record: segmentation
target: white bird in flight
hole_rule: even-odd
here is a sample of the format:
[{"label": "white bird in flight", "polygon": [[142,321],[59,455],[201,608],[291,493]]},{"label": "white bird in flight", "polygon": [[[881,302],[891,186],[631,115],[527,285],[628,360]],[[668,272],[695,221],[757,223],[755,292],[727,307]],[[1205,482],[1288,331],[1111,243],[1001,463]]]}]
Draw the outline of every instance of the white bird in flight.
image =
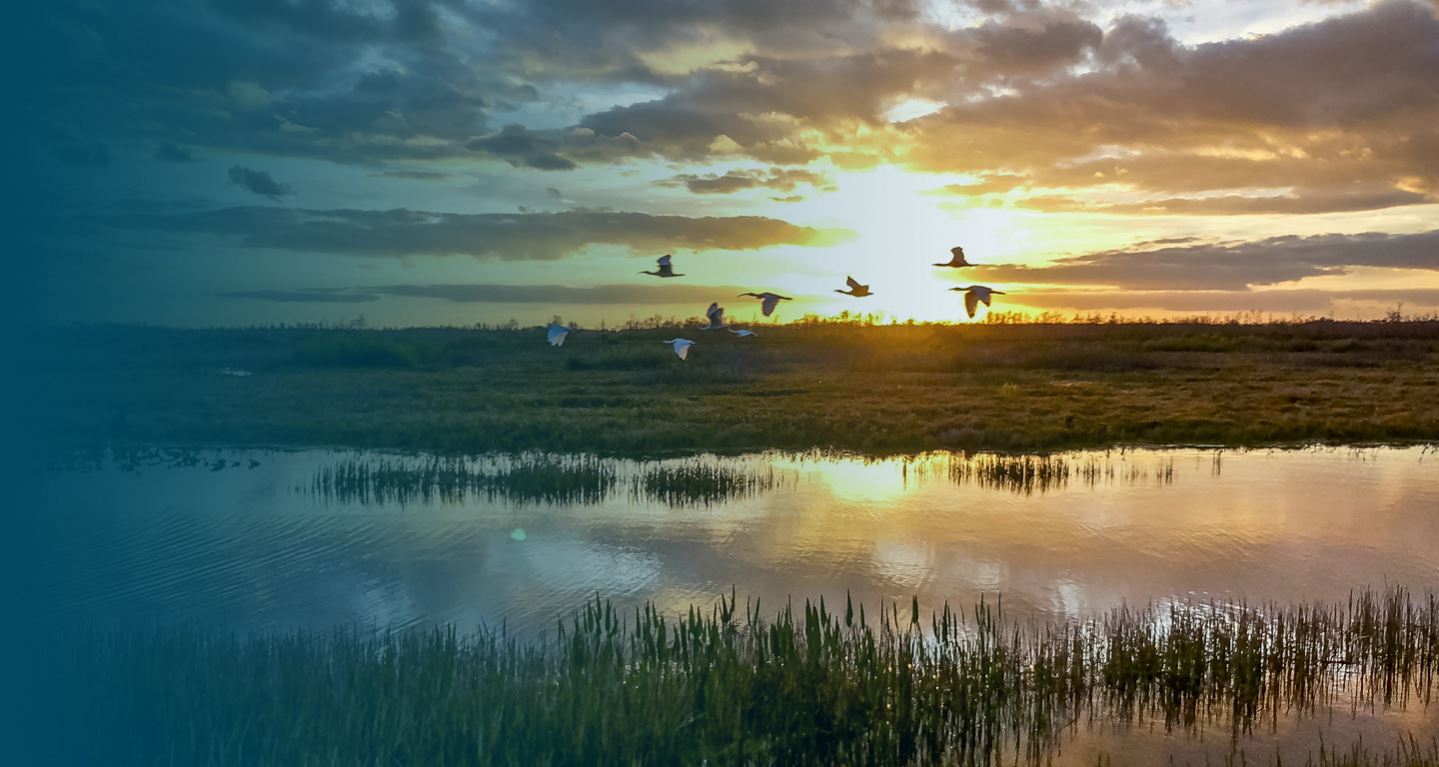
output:
[{"label": "white bird in flight", "polygon": [[672,264],[672,257],[669,253],[657,259],[657,269],[653,271],[642,271],[641,274],[651,275],[663,278],[671,278],[685,275],[674,272]]},{"label": "white bird in flight", "polygon": [[724,329],[728,327],[724,321],[724,309],[715,302],[706,310],[706,314],[709,324],[701,330],[709,330]]},{"label": "white bird in flight", "polygon": [[949,262],[932,264],[933,266],[955,268],[975,266],[967,261],[962,247],[957,246],[950,249],[952,257]]},{"label": "white bird in flight", "polygon": [[696,342],[683,338],[676,338],[662,341],[672,345],[674,353],[682,360],[686,360],[690,347]]},{"label": "white bird in flight", "polygon": [[769,292],[760,293],[748,292],[739,294],[740,297],[748,296],[757,298],[761,300],[761,306],[763,315],[767,317],[772,314],[779,301],[786,300],[793,300],[789,297]]},{"label": "white bird in flight", "polygon": [[547,340],[549,344],[554,347],[561,347],[570,331],[569,327],[556,323],[550,323],[547,328]]},{"label": "white bird in flight", "polygon": [[836,289],[834,292],[858,298],[872,295],[869,285],[861,284],[851,276],[847,276],[848,291]]},{"label": "white bird in flight", "polygon": [[729,332],[739,337],[744,338],[756,337],[758,335],[749,329],[738,329],[730,328]]},{"label": "white bird in flight", "polygon": [[996,290],[986,286],[976,285],[972,285],[964,287],[956,287],[948,289],[952,291],[963,292],[965,296],[965,306],[970,318],[974,318],[978,303],[982,302],[986,307],[990,306],[992,295],[1005,295],[1005,292]]}]

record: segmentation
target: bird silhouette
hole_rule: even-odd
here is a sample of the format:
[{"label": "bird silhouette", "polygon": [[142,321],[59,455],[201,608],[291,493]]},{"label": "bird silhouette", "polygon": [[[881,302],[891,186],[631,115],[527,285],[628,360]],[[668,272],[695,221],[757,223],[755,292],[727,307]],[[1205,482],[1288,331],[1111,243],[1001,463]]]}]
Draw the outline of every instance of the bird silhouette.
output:
[{"label": "bird silhouette", "polygon": [[934,266],[939,267],[957,268],[975,266],[967,261],[962,247],[957,246],[950,249],[952,257],[949,262],[931,264]]},{"label": "bird silhouette", "polygon": [[554,347],[561,347],[570,331],[569,327],[556,323],[550,323],[547,328],[547,340],[549,344]]},{"label": "bird silhouette", "polygon": [[723,329],[729,327],[725,324],[724,317],[724,309],[716,303],[711,304],[706,311],[706,316],[708,320],[708,325],[700,329],[709,330]]},{"label": "bird silhouette", "polygon": [[739,294],[740,297],[747,296],[754,297],[761,300],[761,306],[763,315],[767,317],[771,315],[779,302],[783,300],[793,300],[789,297],[769,292],[758,293],[752,292]]},{"label": "bird silhouette", "polygon": [[846,291],[836,289],[834,292],[858,298],[872,295],[869,285],[862,285],[851,276],[847,276],[847,283],[850,289]]},{"label": "bird silhouette", "polygon": [[683,276],[683,274],[674,272],[672,264],[672,256],[667,254],[657,259],[658,268],[653,271],[641,271],[640,274],[652,275],[663,278],[669,278]]},{"label": "bird silhouette", "polygon": [[977,309],[977,305],[982,302],[986,307],[990,306],[992,295],[1005,295],[1004,291],[998,291],[986,286],[976,285],[950,288],[949,291],[963,292],[965,296],[965,307],[970,318],[974,317]]},{"label": "bird silhouette", "polygon": [[696,342],[682,338],[675,338],[663,341],[664,343],[671,344],[674,352],[681,360],[686,360],[690,347]]}]

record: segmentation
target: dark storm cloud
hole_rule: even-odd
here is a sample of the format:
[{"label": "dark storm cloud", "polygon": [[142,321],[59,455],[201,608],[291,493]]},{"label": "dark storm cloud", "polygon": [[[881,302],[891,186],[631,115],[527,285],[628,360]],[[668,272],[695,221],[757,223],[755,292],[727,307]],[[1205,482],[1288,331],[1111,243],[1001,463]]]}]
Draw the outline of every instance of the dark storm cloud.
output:
[{"label": "dark storm cloud", "polygon": [[295,193],[289,186],[278,182],[267,172],[254,170],[243,166],[232,166],[227,173],[231,182],[255,194],[279,201],[282,196]]},{"label": "dark storm cloud", "polygon": [[233,240],[245,247],[376,257],[394,257],[414,254],[461,255],[507,259],[556,259],[593,245],[620,245],[637,251],[704,250],[750,250],[776,245],[819,244],[837,233],[798,226],[777,219],[755,216],[690,218],[682,216],[588,210],[506,214],[459,214],[404,210],[292,210],[280,208],[244,207],[178,214],[114,215],[100,221],[111,229],[140,230]]},{"label": "dark storm cloud", "polygon": [[1241,290],[1251,286],[1271,285],[1315,276],[1343,274],[1358,266],[1439,271],[1439,229],[1425,233],[1400,235],[1376,233],[1349,235],[1285,236],[1244,243],[1187,245],[1102,252],[1060,260],[1047,266],[1000,265],[976,267],[976,279],[1007,282],[1114,286],[1137,290]]}]

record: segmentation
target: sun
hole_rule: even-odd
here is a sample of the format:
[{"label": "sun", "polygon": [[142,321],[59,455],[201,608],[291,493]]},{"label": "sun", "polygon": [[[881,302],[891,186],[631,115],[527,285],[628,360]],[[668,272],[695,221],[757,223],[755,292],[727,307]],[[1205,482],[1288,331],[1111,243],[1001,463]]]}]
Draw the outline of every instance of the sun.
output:
[{"label": "sun", "polygon": [[1034,243],[1044,240],[1044,219],[1029,212],[988,204],[963,205],[961,200],[935,191],[945,186],[945,179],[889,166],[859,171],[842,171],[836,175],[836,189],[813,202],[810,211],[798,206],[789,210],[819,214],[812,225],[847,228],[854,236],[819,252],[795,254],[813,273],[832,274],[835,288],[841,288],[846,274],[873,286],[874,296],[861,299],[849,298],[830,292],[807,299],[805,309],[829,317],[847,310],[853,314],[874,314],[898,321],[968,321],[961,297],[947,288],[971,284],[975,279],[964,270],[943,269],[932,265],[949,260],[951,247],[962,246],[976,263],[1023,263],[1034,259]]}]

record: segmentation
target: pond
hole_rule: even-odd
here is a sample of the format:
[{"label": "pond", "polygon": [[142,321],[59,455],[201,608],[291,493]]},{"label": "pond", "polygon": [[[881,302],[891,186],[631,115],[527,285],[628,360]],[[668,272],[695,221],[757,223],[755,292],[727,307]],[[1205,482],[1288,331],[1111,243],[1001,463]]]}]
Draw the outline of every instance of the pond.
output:
[{"label": "pond", "polygon": [[161,450],[91,457],[82,465],[38,474],[45,508],[32,510],[39,557],[27,569],[37,612],[51,620],[115,623],[185,622],[245,629],[371,624],[403,626],[437,622],[545,627],[596,593],[626,605],[650,600],[675,613],[732,590],[777,607],[788,597],[840,600],[970,604],[981,594],[1001,595],[1007,616],[1049,620],[1088,616],[1124,603],[1342,601],[1356,588],[1400,584],[1420,592],[1439,584],[1439,454],[1418,448],[1227,451],[1187,449],[1068,453],[1046,457],[931,454],[893,458],[774,453],[645,461],[569,456],[438,458],[420,455],[324,450]]},{"label": "pond", "polygon": [[[691,604],[706,609],[724,592],[759,601],[770,616],[789,599],[846,603],[969,607],[983,596],[1021,626],[1083,621],[1125,605],[1203,611],[1304,602],[1345,603],[1356,590],[1406,586],[1419,598],[1439,587],[1439,454],[1415,447],[1236,451],[1191,449],[1079,452],[1041,456],[928,454],[878,459],[849,455],[767,453],[640,461],[566,455],[451,457],[366,451],[157,449],[80,456],[30,476],[43,500],[20,509],[24,546],[11,563],[21,575],[22,609],[40,626],[199,626],[244,632],[360,626],[484,625],[539,636],[596,594],[627,607],[652,601],[663,613],[682,614]],[[1120,754],[1123,763],[1303,762],[1324,742],[1346,748],[1358,738],[1384,752],[1402,736],[1438,749],[1439,717],[1427,702],[1378,705],[1347,688],[1306,715],[1280,715],[1241,737],[1222,720],[1195,729],[1090,718],[1073,726],[1050,763],[1096,764]]]}]

